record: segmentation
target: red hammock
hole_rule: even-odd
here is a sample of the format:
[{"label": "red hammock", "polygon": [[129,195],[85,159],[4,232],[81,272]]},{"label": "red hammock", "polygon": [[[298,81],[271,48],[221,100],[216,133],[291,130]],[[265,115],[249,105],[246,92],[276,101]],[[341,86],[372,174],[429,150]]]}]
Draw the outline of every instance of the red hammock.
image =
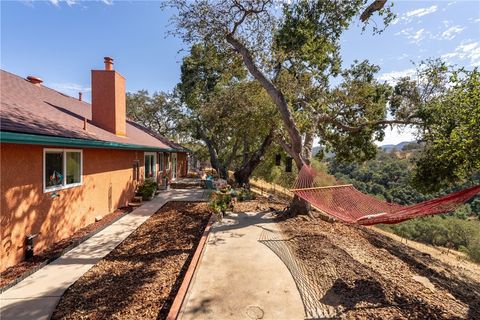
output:
[{"label": "red hammock", "polygon": [[369,195],[364,194],[356,189],[351,185],[341,185],[321,187],[318,175],[312,167],[308,166],[303,166],[291,191],[296,195],[305,200],[319,210],[344,222],[363,225],[386,224],[398,223],[413,218],[451,212],[480,192],[480,185],[479,185],[430,200],[413,205],[405,206],[385,202]]}]

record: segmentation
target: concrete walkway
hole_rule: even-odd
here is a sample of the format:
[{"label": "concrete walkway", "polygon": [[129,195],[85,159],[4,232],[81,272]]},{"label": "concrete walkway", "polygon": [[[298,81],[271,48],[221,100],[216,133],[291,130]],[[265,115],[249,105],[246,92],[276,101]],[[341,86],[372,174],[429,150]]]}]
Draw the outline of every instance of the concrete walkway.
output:
[{"label": "concrete walkway", "polygon": [[25,279],[0,295],[0,319],[5,320],[14,319],[18,320],[27,319],[49,319],[64,291],[93,266],[99,260],[103,258],[168,201],[200,201],[205,199],[205,191],[200,189],[174,190],[163,192],[156,197],[117,221],[53,262]]},{"label": "concrete walkway", "polygon": [[270,319],[283,320],[305,319],[304,307],[295,283],[287,268],[277,256],[266,246],[258,241],[265,230],[278,231],[273,221],[265,213],[249,214],[232,214],[221,223],[214,225],[208,239],[206,247],[184,302],[179,318],[183,320],[198,319]]}]

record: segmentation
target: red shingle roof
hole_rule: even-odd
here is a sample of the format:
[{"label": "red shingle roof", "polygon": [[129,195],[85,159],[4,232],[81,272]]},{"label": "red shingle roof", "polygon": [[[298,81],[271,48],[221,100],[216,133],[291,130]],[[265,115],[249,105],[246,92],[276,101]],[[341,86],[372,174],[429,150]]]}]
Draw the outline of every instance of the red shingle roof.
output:
[{"label": "red shingle roof", "polygon": [[[44,86],[37,86],[20,77],[0,69],[1,73],[0,84],[1,90],[0,103],[0,130],[3,131],[73,138],[131,144],[162,149],[183,149],[183,147],[167,139],[128,119],[126,128],[127,136],[122,138],[91,123],[91,105]],[[85,117],[88,121],[87,130],[83,130]]]}]

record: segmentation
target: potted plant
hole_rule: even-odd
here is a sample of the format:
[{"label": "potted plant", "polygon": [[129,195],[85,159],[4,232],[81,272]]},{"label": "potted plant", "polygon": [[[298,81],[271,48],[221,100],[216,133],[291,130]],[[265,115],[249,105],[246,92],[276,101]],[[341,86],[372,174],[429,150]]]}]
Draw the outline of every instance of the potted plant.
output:
[{"label": "potted plant", "polygon": [[142,200],[146,201],[151,200],[153,199],[155,192],[157,189],[157,184],[153,179],[149,178],[147,178],[139,187],[137,191],[137,195],[142,196]]}]

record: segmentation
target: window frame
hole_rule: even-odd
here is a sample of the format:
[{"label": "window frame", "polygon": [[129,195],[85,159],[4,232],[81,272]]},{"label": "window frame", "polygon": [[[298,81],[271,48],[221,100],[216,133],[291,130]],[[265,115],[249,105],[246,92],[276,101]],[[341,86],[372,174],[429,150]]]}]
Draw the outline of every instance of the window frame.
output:
[{"label": "window frame", "polygon": [[[43,179],[42,177],[43,183],[43,193],[48,193],[66,189],[72,188],[83,185],[83,149],[72,149],[50,148],[44,148],[43,151]],[[47,187],[46,178],[46,154],[50,152],[62,153],[62,168],[64,177],[61,186]],[[72,183],[70,184],[66,184],[67,159],[67,152],[76,152],[80,153],[80,182]]]},{"label": "window frame", "polygon": [[163,173],[165,168],[165,157],[163,152],[159,152],[158,155],[159,172],[159,173]]},{"label": "window frame", "polygon": [[[145,179],[152,178],[156,180],[157,176],[157,153],[155,152],[144,152],[144,177]],[[153,156],[154,158],[153,165],[154,163],[154,168],[152,177],[147,177],[147,173],[146,166],[145,157],[148,156]]]},{"label": "window frame", "polygon": [[165,171],[169,172],[171,168],[170,162],[171,158],[171,153],[165,153],[166,158],[165,159]]}]

